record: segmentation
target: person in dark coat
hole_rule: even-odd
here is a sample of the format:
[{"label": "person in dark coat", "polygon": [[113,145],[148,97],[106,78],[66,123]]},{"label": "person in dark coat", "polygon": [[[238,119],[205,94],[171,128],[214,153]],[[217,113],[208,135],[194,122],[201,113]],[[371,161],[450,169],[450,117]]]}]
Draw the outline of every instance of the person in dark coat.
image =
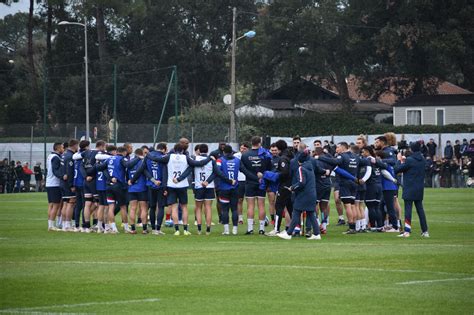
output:
[{"label": "person in dark coat", "polygon": [[321,239],[319,226],[316,219],[315,211],[317,202],[316,185],[316,181],[312,163],[309,158],[309,151],[304,151],[299,153],[297,159],[299,166],[297,172],[293,173],[292,175],[295,179],[289,190],[294,193],[293,206],[293,211],[292,220],[287,231],[284,231],[278,234],[279,237],[285,239],[290,240],[296,225],[300,223],[301,214],[306,211],[306,214],[313,229],[313,235],[307,238],[310,240],[319,240]]},{"label": "person in dark coat", "polygon": [[448,140],[444,149],[444,158],[448,160],[449,160],[453,159],[454,155],[454,150],[450,140]]},{"label": "person in dark coat", "polygon": [[414,202],[420,222],[422,233],[422,237],[429,237],[427,222],[423,206],[424,188],[424,175],[426,162],[420,151],[420,145],[418,142],[410,143],[410,148],[412,152],[410,156],[405,158],[399,152],[398,157],[398,162],[394,169],[395,173],[403,173],[403,193],[402,198],[404,199],[405,207],[405,219],[404,232],[398,236],[402,237],[409,237],[411,232],[411,227],[412,207]]}]

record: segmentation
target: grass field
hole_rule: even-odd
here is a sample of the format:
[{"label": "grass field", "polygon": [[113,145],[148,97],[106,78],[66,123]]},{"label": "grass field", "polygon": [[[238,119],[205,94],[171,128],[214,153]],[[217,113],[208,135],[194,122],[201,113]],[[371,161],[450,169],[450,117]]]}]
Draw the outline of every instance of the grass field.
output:
[{"label": "grass field", "polygon": [[[342,235],[343,227],[335,227],[336,215],[332,216],[327,235],[319,242],[298,238],[288,241],[256,235],[221,236],[222,227],[216,225],[211,236],[198,235],[175,237],[171,235],[172,229],[163,228],[167,235],[163,237],[151,235],[104,235],[76,233],[47,232],[47,204],[45,194],[26,194],[0,195],[0,312],[7,313],[271,313],[437,313],[474,314],[474,189],[439,189],[426,191],[425,204],[431,239],[421,239],[416,214],[413,221],[414,230],[411,239],[400,239],[389,233]],[[240,226],[239,233],[243,233],[246,226]]]}]

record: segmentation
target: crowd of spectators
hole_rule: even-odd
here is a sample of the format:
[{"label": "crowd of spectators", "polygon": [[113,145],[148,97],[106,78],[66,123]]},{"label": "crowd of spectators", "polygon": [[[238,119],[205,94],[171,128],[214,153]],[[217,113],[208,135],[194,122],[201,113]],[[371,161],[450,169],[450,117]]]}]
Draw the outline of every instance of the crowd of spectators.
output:
[{"label": "crowd of spectators", "polygon": [[[40,192],[44,192],[44,171],[41,167],[41,163],[39,161],[34,167],[32,171],[28,162],[23,163],[20,161],[9,161],[8,159],[0,160],[0,193],[10,193],[29,192],[33,191]],[[34,175],[35,182],[32,186],[32,177]]]}]

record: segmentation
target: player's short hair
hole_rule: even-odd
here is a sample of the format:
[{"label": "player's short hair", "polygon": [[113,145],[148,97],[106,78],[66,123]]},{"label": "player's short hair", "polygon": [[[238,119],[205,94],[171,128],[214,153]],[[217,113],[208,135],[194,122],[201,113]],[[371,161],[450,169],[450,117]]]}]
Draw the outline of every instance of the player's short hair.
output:
[{"label": "player's short hair", "polygon": [[360,135],[355,139],[357,140],[361,140],[364,144],[365,146],[367,143],[367,137],[366,139],[365,135],[362,134]]},{"label": "player's short hair", "polygon": [[175,152],[179,152],[183,151],[183,145],[180,143],[176,143],[174,146],[174,150]]},{"label": "player's short hair", "polygon": [[69,147],[69,143],[68,142],[64,142],[63,144],[63,148],[66,149]]},{"label": "player's short hair", "polygon": [[234,151],[233,150],[231,146],[226,144],[223,150],[224,153],[226,154],[230,154]]},{"label": "player's short hair", "polygon": [[112,144],[106,146],[106,150],[107,152],[111,152],[117,150],[117,147],[114,145],[110,145]]},{"label": "player's short hair", "polygon": [[162,142],[161,142],[157,144],[156,147],[157,150],[166,150],[167,148],[167,147],[166,143]]},{"label": "player's short hair", "polygon": [[72,147],[78,144],[80,142],[76,139],[70,139],[68,145],[68,147]]},{"label": "player's short hair", "polygon": [[384,136],[379,136],[374,139],[384,143],[385,144],[387,144],[387,138]]},{"label": "player's short hair", "polygon": [[200,149],[200,144],[196,144],[194,148],[194,151],[196,151]]},{"label": "player's short hair", "polygon": [[100,140],[96,141],[96,148],[99,147],[105,146],[106,144],[107,143],[103,140]]},{"label": "player's short hair", "polygon": [[313,144],[318,143],[322,145],[322,144],[321,140],[317,139],[313,142]]},{"label": "player's short hair", "polygon": [[283,151],[287,149],[288,147],[287,142],[281,139],[277,141],[276,140],[275,144],[281,152],[282,151]]},{"label": "player's short hair", "polygon": [[318,147],[314,149],[314,151],[315,155],[319,155],[318,156],[323,154],[324,150],[323,152],[324,149],[322,147]]},{"label": "player's short hair", "polygon": [[82,150],[89,146],[90,145],[90,141],[86,140],[81,140],[79,144],[79,148]]},{"label": "player's short hair", "polygon": [[207,144],[201,144],[200,143],[199,148],[200,153],[208,153],[209,149]]},{"label": "player's short hair", "polygon": [[126,153],[128,152],[126,147],[125,146],[121,146],[117,148],[117,151],[119,154]]},{"label": "player's short hair", "polygon": [[270,148],[275,147],[278,149],[277,145],[275,144],[277,143],[271,143]]},{"label": "player's short hair", "polygon": [[253,147],[254,146],[261,144],[261,137],[257,136],[253,136],[251,139],[251,143]]},{"label": "player's short hair", "polygon": [[360,150],[363,150],[368,151],[371,156],[374,157],[375,157],[375,152],[372,146],[365,146]]},{"label": "player's short hair", "polygon": [[386,142],[387,145],[391,146],[395,146],[397,145],[397,141],[396,134],[392,132],[386,132],[388,133],[384,133],[384,135],[387,141]]},{"label": "player's short hair", "polygon": [[301,141],[301,137],[299,135],[295,135],[297,136],[294,136],[292,140],[295,141],[293,140],[297,140]]},{"label": "player's short hair", "polygon": [[142,156],[143,156],[144,153],[143,150],[144,149],[138,148],[134,151],[135,155]]},{"label": "player's short hair", "polygon": [[126,148],[132,147],[132,144],[128,142],[127,142],[123,144],[123,147]]},{"label": "player's short hair", "polygon": [[146,145],[142,145],[141,148],[142,150],[146,150],[144,149],[149,150],[149,147]]},{"label": "player's short hair", "polygon": [[355,154],[359,154],[360,152],[360,150],[358,146],[356,145],[351,145],[351,151]]},{"label": "player's short hair", "polygon": [[247,142],[243,142],[239,145],[242,146],[243,146],[247,148],[250,148],[250,144]]},{"label": "player's short hair", "polygon": [[53,144],[53,151],[57,151],[60,147],[61,146],[63,146],[63,143],[57,142]]},{"label": "player's short hair", "polygon": [[343,141],[344,142],[340,142],[337,144],[345,148],[346,149],[350,148],[349,147],[348,143]]}]

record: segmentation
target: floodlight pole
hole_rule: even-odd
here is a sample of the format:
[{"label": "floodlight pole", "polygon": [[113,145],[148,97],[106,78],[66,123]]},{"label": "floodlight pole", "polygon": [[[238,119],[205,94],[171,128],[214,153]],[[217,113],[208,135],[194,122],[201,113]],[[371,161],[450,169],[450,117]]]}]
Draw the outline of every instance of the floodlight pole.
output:
[{"label": "floodlight pole", "polygon": [[236,38],[236,24],[237,10],[235,6],[233,9],[232,37],[231,58],[231,93],[230,116],[230,120],[229,143],[236,143],[236,135],[235,114],[235,101],[236,97],[235,76],[235,70]]}]

